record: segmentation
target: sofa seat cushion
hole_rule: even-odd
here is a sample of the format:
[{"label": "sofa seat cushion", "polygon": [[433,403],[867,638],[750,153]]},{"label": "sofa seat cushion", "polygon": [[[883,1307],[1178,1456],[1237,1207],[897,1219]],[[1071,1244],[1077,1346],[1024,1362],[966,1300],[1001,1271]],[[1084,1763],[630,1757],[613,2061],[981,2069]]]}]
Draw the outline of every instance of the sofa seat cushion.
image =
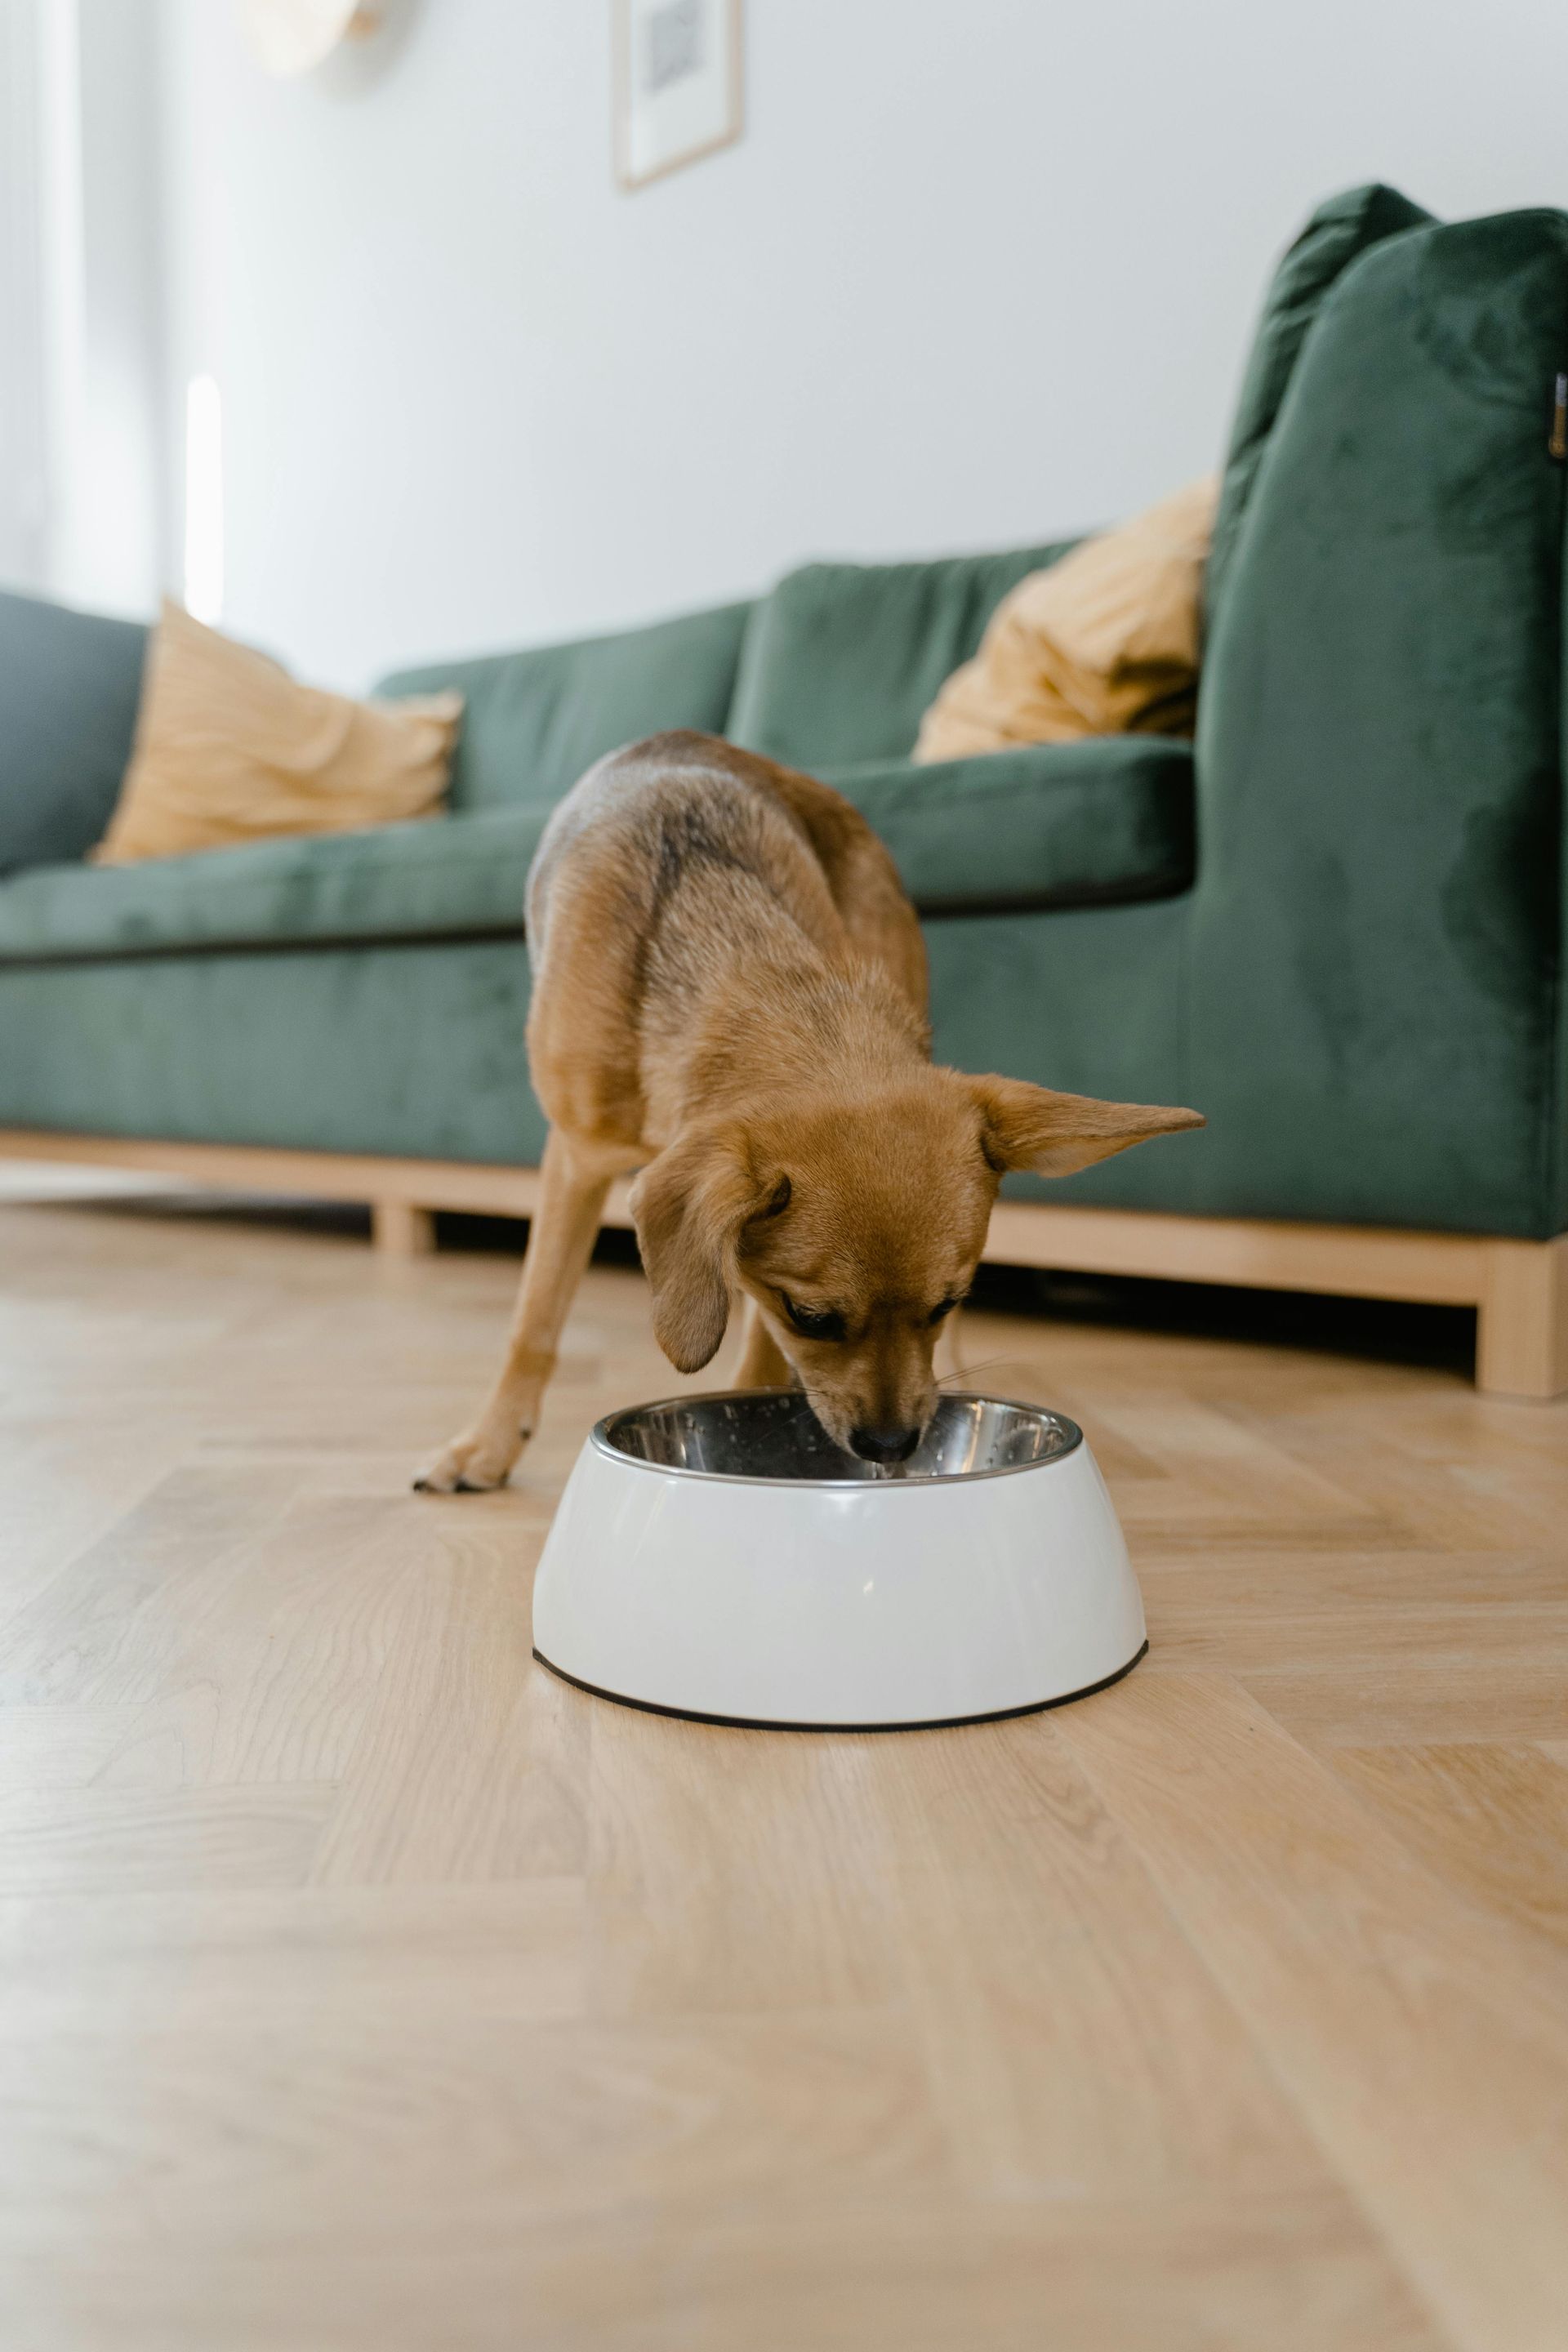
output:
[{"label": "sofa seat cushion", "polygon": [[1076,542],[1068,541],[997,552],[893,564],[812,563],[786,575],[753,610],[748,623],[732,709],[724,732],[743,747],[814,772],[854,762],[904,759],[912,751],[923,715],[948,676],[974,656],[995,607],[1023,579],[1055,562]]},{"label": "sofa seat cushion", "polygon": [[907,891],[925,915],[1046,909],[1147,899],[1173,894],[1189,887],[1194,873],[1194,798],[1192,747],[1183,741],[1145,737],[1100,737],[1068,744],[1031,745],[966,760],[916,766],[901,761],[826,772],[827,778],[860,809],[892,852]]},{"label": "sofa seat cushion", "polygon": [[[295,837],[121,867],[38,866],[0,883],[0,963],[95,961],[181,952],[521,934],[527,873],[551,809],[539,803],[326,836]],[[888,842],[916,906],[928,914],[1082,906],[1166,896],[1187,887],[1193,872],[1192,755],[1184,742],[1131,736],[1026,748],[918,768],[906,761],[868,763],[828,774]]]},{"label": "sofa seat cushion", "polygon": [[117,867],[59,866],[33,868],[0,883],[0,962],[97,961],[218,948],[264,948],[521,932],[526,876],[550,809],[537,805],[468,816],[411,822],[359,833],[288,838]]},{"label": "sofa seat cushion", "polygon": [[377,697],[395,698],[455,689],[464,698],[464,715],[452,769],[448,802],[455,813],[557,800],[605,753],[653,733],[683,727],[718,734],[725,731],[750,605],[740,604],[679,616],[617,635],[476,659],[442,662],[394,673],[376,686]]}]

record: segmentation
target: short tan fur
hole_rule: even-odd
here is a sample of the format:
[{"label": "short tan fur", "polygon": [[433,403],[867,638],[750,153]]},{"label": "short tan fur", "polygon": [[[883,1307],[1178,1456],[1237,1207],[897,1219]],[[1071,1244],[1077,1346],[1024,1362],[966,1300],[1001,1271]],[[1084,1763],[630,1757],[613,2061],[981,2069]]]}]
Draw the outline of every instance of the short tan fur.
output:
[{"label": "short tan fur", "polygon": [[709,736],[681,731],[651,738],[597,763],[553,813],[531,872],[527,924],[535,984],[527,1040],[534,1088],[551,1123],[507,1360],[477,1422],[445,1448],[418,1483],[439,1492],[503,1484],[533,1427],[569,1307],[614,1178],[640,1168],[631,1199],[661,1347],[681,1372],[699,1371],[717,1352],[735,1303],[750,1302],[742,1385],[801,1384],[828,1435],[868,1460],[896,1462],[913,1451],[937,1402],[932,1347],[974,1274],[1001,1175],[1017,1168],[1064,1175],[1142,1140],[1204,1123],[1192,1109],[1108,1103],[1000,1076],[970,1076],[931,1064],[924,941],[889,855],[858,813],[828,786]]}]

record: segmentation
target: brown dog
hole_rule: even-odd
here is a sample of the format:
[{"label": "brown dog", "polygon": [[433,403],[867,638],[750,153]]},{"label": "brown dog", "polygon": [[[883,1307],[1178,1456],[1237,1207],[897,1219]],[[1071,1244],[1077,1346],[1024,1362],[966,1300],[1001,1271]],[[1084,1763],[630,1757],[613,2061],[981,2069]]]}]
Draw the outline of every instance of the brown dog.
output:
[{"label": "brown dog", "polygon": [[1000,1076],[964,1076],[929,1061],[926,961],[919,924],[887,851],[854,808],[821,782],[696,732],[654,737],[598,762],[553,813],[529,877],[528,936],[536,982],[527,1035],[533,1085],[551,1122],[507,1361],[479,1419],[445,1449],[418,1484],[440,1492],[502,1485],[533,1426],[565,1318],[614,1177],[641,1166],[631,1202],[661,1347],[681,1372],[696,1372],[715,1355],[738,1293],[752,1302],[742,1385],[801,1384],[829,1436],[869,1461],[895,1463],[913,1453],[936,1403],[931,1354],[938,1327],[965,1293],[982,1252],[999,1179],[1009,1169],[1067,1174],[1145,1139],[1204,1123],[1193,1110],[1105,1103]]}]

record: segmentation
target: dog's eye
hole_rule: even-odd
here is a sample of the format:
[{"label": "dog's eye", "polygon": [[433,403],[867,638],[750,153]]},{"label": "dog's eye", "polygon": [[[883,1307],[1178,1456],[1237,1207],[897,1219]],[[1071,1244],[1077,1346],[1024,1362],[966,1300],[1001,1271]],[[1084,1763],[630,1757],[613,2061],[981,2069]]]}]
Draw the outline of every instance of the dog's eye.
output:
[{"label": "dog's eye", "polygon": [[837,1341],[844,1339],[846,1328],[843,1317],[834,1310],[814,1311],[796,1305],[787,1295],[781,1292],[780,1297],[786,1316],[795,1329],[804,1337],[823,1341]]},{"label": "dog's eye", "polygon": [[928,1325],[936,1325],[943,1319],[960,1304],[959,1297],[953,1297],[944,1300],[932,1309],[928,1318]]}]

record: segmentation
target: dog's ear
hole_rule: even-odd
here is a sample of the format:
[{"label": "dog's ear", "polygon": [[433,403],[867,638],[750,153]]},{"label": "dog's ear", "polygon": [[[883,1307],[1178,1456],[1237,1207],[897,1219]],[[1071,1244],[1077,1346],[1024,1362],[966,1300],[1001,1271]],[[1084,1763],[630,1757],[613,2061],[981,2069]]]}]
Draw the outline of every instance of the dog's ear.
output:
[{"label": "dog's ear", "polygon": [[1189,1108],[1116,1103],[1049,1089],[1026,1082],[997,1076],[983,1076],[968,1081],[982,1118],[982,1150],[988,1163],[999,1172],[1026,1169],[1054,1176],[1068,1175],[1148,1139],[1205,1125],[1204,1116]]},{"label": "dog's ear", "polygon": [[684,1132],[640,1172],[631,1190],[629,1203],[653,1296],[653,1327],[659,1345],[676,1368],[686,1374],[698,1371],[711,1360],[725,1335],[738,1238],[743,1225],[763,1204],[741,1127],[731,1122],[705,1122]]}]

